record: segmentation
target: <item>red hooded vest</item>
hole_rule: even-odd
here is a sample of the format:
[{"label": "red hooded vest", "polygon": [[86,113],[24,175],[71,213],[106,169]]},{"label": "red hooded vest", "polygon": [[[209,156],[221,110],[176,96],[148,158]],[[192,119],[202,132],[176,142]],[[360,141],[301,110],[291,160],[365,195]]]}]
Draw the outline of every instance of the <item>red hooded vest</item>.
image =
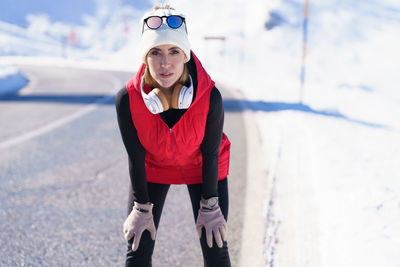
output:
[{"label": "red hooded vest", "polygon": [[[139,70],[133,78],[127,81],[126,86],[129,94],[130,102],[130,108],[133,122],[137,131],[138,137],[145,150],[145,162],[146,178],[148,182],[167,184],[191,184],[202,183],[202,156],[200,147],[205,133],[205,128],[210,102],[210,93],[215,84],[202,66],[196,56],[192,53],[196,65],[198,84],[195,99],[189,108],[171,129],[164,123],[159,114],[153,114],[149,111],[144,102],[141,94],[140,85],[145,68],[143,63]],[[226,135],[223,134],[220,147],[218,167],[218,179],[220,180],[226,177],[229,171],[230,142]],[[144,86],[143,89],[147,94],[151,90],[148,86]]]}]

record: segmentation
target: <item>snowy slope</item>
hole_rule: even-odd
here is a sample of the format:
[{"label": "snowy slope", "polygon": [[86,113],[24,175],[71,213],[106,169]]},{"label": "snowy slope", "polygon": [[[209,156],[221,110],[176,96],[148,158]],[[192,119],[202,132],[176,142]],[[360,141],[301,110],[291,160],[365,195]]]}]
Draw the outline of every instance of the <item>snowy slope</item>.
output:
[{"label": "snowy slope", "polygon": [[[146,0],[134,2],[135,6],[130,5],[129,1],[121,1],[95,0],[96,5],[92,5],[88,2],[81,6],[77,1],[54,4],[54,1],[40,0],[33,3],[26,0],[7,1],[0,3],[0,64],[5,71],[0,72],[0,94],[16,90],[20,87],[25,85],[27,80],[15,67],[16,63],[41,64],[72,65],[82,67],[88,67],[120,69],[128,69],[133,70],[138,63],[136,56],[137,45],[140,36],[130,33],[138,32],[140,19],[144,9],[152,6]],[[14,76],[9,75],[9,69],[14,70]]]},{"label": "snowy slope", "polygon": [[[299,94],[299,71],[301,52],[300,17],[287,17],[286,10],[300,10],[301,3],[283,2],[275,8],[290,22],[265,34],[260,34],[250,42],[248,51],[263,51],[264,57],[254,58],[251,70],[245,73],[258,73],[264,79],[246,80],[252,89],[260,86],[259,90],[248,90],[248,96],[254,100],[263,100],[256,115],[259,121],[264,141],[264,149],[267,159],[275,159],[271,167],[274,176],[269,178],[273,186],[269,198],[274,204],[266,211],[270,216],[270,226],[276,227],[275,237],[266,236],[268,266],[398,266],[400,259],[396,252],[400,242],[400,230],[397,223],[400,219],[400,194],[399,172],[400,146],[399,93],[396,88],[400,81],[395,71],[399,61],[400,31],[399,8],[392,2],[365,1],[354,3],[338,1],[311,4],[305,95],[303,106],[297,103]],[[277,243],[268,243],[269,239],[274,239]]]}]

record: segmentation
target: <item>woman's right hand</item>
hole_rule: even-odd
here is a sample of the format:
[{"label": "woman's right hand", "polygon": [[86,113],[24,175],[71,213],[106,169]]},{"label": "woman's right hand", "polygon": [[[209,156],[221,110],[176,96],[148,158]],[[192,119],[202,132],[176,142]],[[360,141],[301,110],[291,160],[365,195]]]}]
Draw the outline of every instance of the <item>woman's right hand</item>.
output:
[{"label": "woman's right hand", "polygon": [[155,240],[156,234],[156,229],[154,223],[152,212],[153,205],[152,203],[142,204],[135,202],[132,210],[128,217],[125,221],[123,227],[124,234],[127,241],[133,238],[132,250],[136,251],[139,245],[142,234],[145,230],[149,231],[153,240]]},{"label": "woman's right hand", "polygon": [[212,248],[213,244],[213,235],[217,245],[220,249],[223,245],[223,241],[227,241],[227,224],[222,213],[220,208],[217,203],[212,209],[206,208],[202,201],[200,203],[200,207],[198,215],[196,224],[196,228],[198,232],[199,238],[201,238],[202,232],[202,228],[205,228],[206,239],[208,247]]}]

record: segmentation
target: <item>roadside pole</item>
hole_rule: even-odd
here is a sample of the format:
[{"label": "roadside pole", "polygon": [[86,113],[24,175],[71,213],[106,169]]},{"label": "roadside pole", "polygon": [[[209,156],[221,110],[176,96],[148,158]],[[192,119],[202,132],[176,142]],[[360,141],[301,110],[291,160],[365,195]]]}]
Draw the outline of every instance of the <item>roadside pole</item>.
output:
[{"label": "roadside pole", "polygon": [[306,72],[305,66],[307,51],[307,35],[308,25],[309,5],[309,0],[305,0],[304,8],[303,29],[303,33],[302,54],[301,66],[300,77],[300,93],[299,102],[302,103],[304,98],[305,77],[305,70]]}]

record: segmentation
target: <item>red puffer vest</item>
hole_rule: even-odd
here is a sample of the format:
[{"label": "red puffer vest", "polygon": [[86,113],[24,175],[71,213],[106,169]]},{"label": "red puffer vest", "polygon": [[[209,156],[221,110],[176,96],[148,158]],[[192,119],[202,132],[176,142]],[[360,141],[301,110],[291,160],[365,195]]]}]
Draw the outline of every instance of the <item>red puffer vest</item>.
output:
[{"label": "red puffer vest", "polygon": [[[200,146],[204,137],[206,121],[209,109],[211,91],[215,84],[202,66],[196,56],[192,53],[194,59],[196,64],[198,84],[195,99],[189,108],[175,125],[171,128],[162,120],[159,114],[152,114],[146,107],[142,97],[140,88],[141,78],[144,74],[145,64],[142,65],[136,75],[126,83],[130,99],[130,108],[134,125],[135,125],[139,139],[145,150],[145,168],[147,181],[155,183],[170,184],[189,184],[202,183],[202,156]],[[225,178],[228,174],[229,168],[230,146],[230,142],[225,134],[223,134],[219,153],[218,176],[219,180]],[[143,90],[147,93],[151,90],[148,86],[144,86]]]}]

